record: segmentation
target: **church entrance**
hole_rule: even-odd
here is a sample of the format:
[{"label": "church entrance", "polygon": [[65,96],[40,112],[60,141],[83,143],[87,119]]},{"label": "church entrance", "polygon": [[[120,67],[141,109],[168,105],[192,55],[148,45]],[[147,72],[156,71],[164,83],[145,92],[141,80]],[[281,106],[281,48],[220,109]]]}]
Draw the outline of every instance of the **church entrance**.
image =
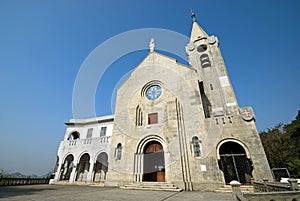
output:
[{"label": "church entrance", "polygon": [[222,144],[220,148],[219,149],[219,153],[220,157],[219,164],[220,169],[223,171],[225,179],[226,184],[228,184],[233,180],[239,181],[240,183],[244,184],[251,183],[252,173],[253,167],[252,169],[252,164],[251,160],[247,158],[246,153],[243,147],[239,144],[235,142],[227,142],[223,144]]},{"label": "church entrance", "polygon": [[144,160],[143,165],[144,163],[143,174],[143,181],[162,182],[166,181],[165,180],[165,170],[164,151],[162,146],[159,142],[155,141],[152,141],[147,143],[144,149]]}]

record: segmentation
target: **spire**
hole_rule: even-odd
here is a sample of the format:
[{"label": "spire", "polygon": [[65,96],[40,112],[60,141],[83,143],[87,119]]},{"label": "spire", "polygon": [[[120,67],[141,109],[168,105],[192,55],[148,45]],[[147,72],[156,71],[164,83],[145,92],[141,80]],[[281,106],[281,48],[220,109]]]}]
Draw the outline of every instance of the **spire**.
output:
[{"label": "spire", "polygon": [[191,17],[193,21],[192,29],[190,37],[190,42],[192,43],[196,40],[203,38],[208,38],[208,37],[207,33],[203,30],[197,22],[196,19],[196,15],[191,10]]}]

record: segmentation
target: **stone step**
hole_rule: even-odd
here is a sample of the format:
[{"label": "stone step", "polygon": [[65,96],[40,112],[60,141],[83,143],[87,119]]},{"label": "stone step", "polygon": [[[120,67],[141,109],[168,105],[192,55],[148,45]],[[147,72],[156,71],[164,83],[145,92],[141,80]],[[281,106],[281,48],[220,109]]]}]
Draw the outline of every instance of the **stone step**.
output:
[{"label": "stone step", "polygon": [[[242,185],[240,186],[241,192],[254,192],[254,189],[252,185]],[[232,187],[229,185],[223,185],[225,186],[214,191],[217,192],[232,192]]]},{"label": "stone step", "polygon": [[104,187],[104,182],[95,182],[90,184],[91,186],[95,186]]},{"label": "stone step", "polygon": [[175,186],[171,183],[160,183],[162,182],[158,183],[153,182],[149,183],[146,183],[142,182],[140,183],[135,183],[125,185],[127,186],[145,186],[149,187],[150,186],[157,187],[161,186],[162,187],[173,187]]},{"label": "stone step", "polygon": [[153,188],[137,187],[121,187],[122,189],[131,190],[142,190],[157,191],[167,191],[176,192],[180,192],[184,190],[177,188]]},{"label": "stone step", "polygon": [[137,190],[148,190],[165,191],[172,191],[179,192],[183,190],[178,188],[177,187],[173,185],[175,184],[164,182],[141,182],[137,183],[134,183],[125,185],[122,187],[121,187],[122,189]]},{"label": "stone step", "polygon": [[173,186],[145,186],[131,185],[126,185],[123,187],[128,188],[153,188],[168,189],[177,189],[177,187]]}]

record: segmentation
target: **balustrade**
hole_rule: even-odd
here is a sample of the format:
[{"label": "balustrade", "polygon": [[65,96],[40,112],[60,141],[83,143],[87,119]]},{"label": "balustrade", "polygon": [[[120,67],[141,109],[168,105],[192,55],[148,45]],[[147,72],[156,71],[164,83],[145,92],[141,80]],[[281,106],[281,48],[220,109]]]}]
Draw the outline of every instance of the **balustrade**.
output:
[{"label": "balustrade", "polygon": [[65,142],[70,146],[88,145],[94,145],[106,143],[110,143],[110,140],[111,136],[108,136],[104,137],[92,138],[82,139],[78,139]]},{"label": "balustrade", "polygon": [[22,185],[30,185],[45,184],[49,184],[50,179],[40,178],[6,178],[0,177],[0,186],[5,186]]}]

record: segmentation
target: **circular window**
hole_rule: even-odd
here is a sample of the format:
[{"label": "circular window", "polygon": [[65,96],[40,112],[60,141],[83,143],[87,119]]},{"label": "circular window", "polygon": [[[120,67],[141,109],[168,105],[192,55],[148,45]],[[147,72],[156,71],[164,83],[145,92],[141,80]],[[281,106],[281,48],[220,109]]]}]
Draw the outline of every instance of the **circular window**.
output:
[{"label": "circular window", "polygon": [[146,89],[145,96],[148,97],[146,98],[150,100],[154,100],[160,97],[162,93],[162,90],[160,86],[158,85],[153,85],[151,86]]},{"label": "circular window", "polygon": [[202,44],[198,46],[197,49],[198,52],[203,52],[207,50],[207,46],[203,44]]}]

